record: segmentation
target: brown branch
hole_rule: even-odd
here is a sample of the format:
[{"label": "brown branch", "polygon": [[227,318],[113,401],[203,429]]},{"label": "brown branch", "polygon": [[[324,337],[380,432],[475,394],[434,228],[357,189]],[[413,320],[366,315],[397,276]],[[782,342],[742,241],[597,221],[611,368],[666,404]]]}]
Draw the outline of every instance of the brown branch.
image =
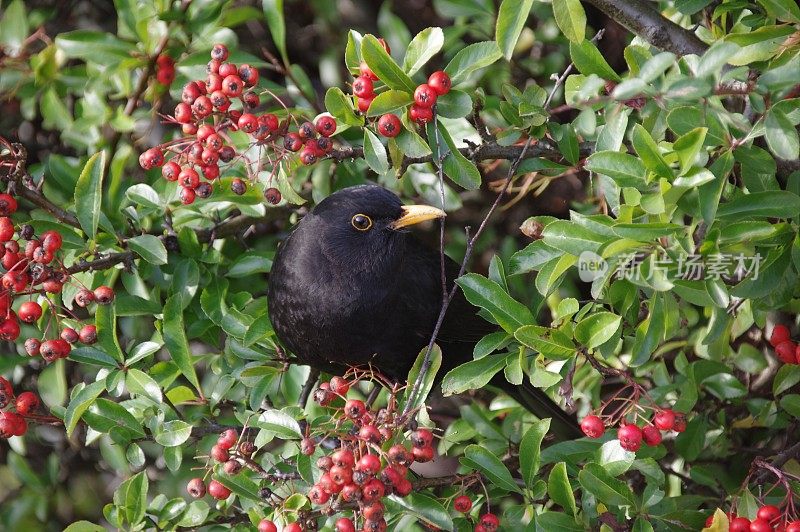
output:
[{"label": "brown branch", "polygon": [[641,37],[657,48],[682,56],[690,54],[701,55],[707,50],[707,45],[700,40],[693,32],[678,25],[665,17],[652,5],[645,0],[586,0],[591,4],[633,33]]}]

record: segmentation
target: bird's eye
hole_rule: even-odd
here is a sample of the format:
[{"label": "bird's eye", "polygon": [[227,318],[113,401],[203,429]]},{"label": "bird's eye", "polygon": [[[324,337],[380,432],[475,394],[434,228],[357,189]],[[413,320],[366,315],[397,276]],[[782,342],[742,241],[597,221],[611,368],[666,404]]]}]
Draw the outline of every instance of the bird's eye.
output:
[{"label": "bird's eye", "polygon": [[351,223],[354,228],[360,231],[366,231],[370,229],[373,224],[372,220],[369,216],[362,214],[357,214],[351,219]]}]

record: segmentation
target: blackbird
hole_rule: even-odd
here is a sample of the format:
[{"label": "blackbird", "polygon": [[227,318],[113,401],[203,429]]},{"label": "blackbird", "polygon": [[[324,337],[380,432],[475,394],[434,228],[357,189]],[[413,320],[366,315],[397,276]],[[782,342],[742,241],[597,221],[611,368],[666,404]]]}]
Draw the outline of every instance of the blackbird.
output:
[{"label": "blackbird", "polygon": [[[391,379],[404,382],[419,352],[429,341],[441,308],[442,296],[440,254],[422,244],[406,228],[420,222],[446,216],[443,211],[429,206],[405,205],[391,192],[374,184],[342,189],[323,200],[302,220],[278,249],[270,274],[268,294],[270,320],[279,339],[295,356],[298,362],[332,374],[342,374],[349,367],[369,364]],[[436,341],[442,351],[441,376],[451,369],[472,359],[473,349],[477,341],[497,327],[479,316],[476,310],[459,291],[449,306]],[[538,417],[552,417],[551,430],[563,439],[582,437],[574,417],[567,414],[542,391],[525,382],[520,386],[511,386],[501,374],[490,382],[508,393]],[[447,257],[446,270],[448,287],[455,281],[460,266]]]}]

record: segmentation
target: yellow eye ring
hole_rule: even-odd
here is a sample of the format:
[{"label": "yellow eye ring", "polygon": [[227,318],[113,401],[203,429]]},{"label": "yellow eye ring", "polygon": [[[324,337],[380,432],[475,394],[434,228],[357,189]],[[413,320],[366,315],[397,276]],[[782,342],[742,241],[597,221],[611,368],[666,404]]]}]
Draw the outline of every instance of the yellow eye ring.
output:
[{"label": "yellow eye ring", "polygon": [[371,228],[373,224],[372,219],[368,216],[361,213],[354,215],[351,221],[352,226],[357,230],[362,232],[367,231]]}]

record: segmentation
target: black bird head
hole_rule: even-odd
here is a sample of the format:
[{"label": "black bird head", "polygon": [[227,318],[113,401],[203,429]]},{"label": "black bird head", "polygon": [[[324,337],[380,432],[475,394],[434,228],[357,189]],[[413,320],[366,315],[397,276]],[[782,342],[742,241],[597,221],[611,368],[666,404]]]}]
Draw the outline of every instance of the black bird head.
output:
[{"label": "black bird head", "polygon": [[397,196],[384,188],[373,185],[363,185],[342,189],[320,202],[294,231],[303,235],[302,239],[311,238],[316,240],[319,251],[331,263],[346,270],[357,272],[382,269],[389,257],[398,257],[405,241],[406,228],[417,223],[446,216],[442,210],[424,205],[403,205]]}]

